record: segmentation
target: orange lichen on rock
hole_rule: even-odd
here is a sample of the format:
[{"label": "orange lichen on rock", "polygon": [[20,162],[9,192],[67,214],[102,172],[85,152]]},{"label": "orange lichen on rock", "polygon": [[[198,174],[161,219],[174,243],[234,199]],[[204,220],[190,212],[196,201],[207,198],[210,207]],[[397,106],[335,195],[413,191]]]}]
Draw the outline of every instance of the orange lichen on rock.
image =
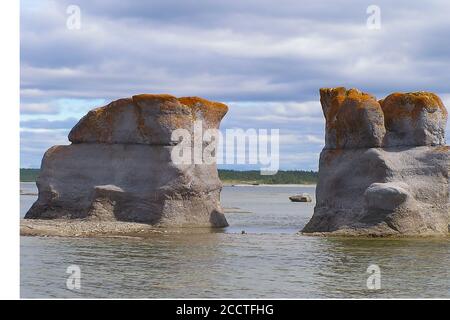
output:
[{"label": "orange lichen on rock", "polygon": [[339,87],[335,88],[320,88],[320,100],[326,121],[327,128],[334,125],[334,121],[339,110],[346,96],[346,89],[343,87]]},{"label": "orange lichen on rock", "polygon": [[182,97],[178,98],[178,101],[184,105],[194,107],[200,107],[198,106],[206,107],[209,109],[215,109],[222,112],[226,112],[228,109],[227,105],[224,104],[219,102],[210,101],[203,98],[194,96],[195,97]]},{"label": "orange lichen on rock", "polygon": [[346,89],[342,87],[336,88],[326,88],[320,89],[321,102],[326,121],[326,148],[330,149],[341,148],[350,148],[371,147],[380,146],[385,132],[383,114],[381,107],[374,96],[360,91],[356,89]]},{"label": "orange lichen on rock", "polygon": [[168,102],[174,103],[179,102],[183,106],[187,107],[204,112],[205,114],[209,114],[211,112],[215,112],[223,117],[228,110],[228,108],[225,104],[218,102],[210,101],[206,99],[199,97],[194,96],[192,97],[183,97],[177,98],[174,96],[167,94],[140,94],[138,95],[134,95],[132,98],[135,103],[144,102],[154,101],[163,103]]},{"label": "orange lichen on rock", "polygon": [[302,233],[319,234],[378,236],[405,235],[412,236],[433,235],[448,236],[449,211],[448,207],[450,154],[450,147],[445,146],[445,129],[448,115],[442,102],[435,94],[424,92],[402,94],[395,93],[379,101],[373,96],[354,89],[348,90],[342,87],[320,90],[321,102],[326,121],[325,136],[326,144],[320,155],[319,170],[319,177],[316,189],[316,203],[313,216],[303,229]]},{"label": "orange lichen on rock", "polygon": [[446,109],[440,98],[435,93],[419,91],[421,92],[399,93],[394,93],[386,97],[381,104],[385,117],[385,125],[388,132],[385,143],[386,146],[410,145],[438,145],[445,144],[445,130],[448,114]]},{"label": "orange lichen on rock", "polygon": [[132,97],[133,101],[138,102],[151,100],[152,101],[164,102],[171,101],[176,101],[177,99],[176,97],[168,94],[139,94],[137,95],[133,95]]},{"label": "orange lichen on rock", "polygon": [[349,149],[354,148],[408,146],[437,145],[445,145],[445,130],[448,114],[442,101],[436,94],[428,92],[394,93],[378,101],[374,96],[355,89],[347,89],[343,87],[320,89],[321,102],[326,122],[326,149],[335,149],[340,148]]},{"label": "orange lichen on rock", "polygon": [[432,149],[435,152],[446,153],[450,153],[450,146],[438,146]]},{"label": "orange lichen on rock", "polygon": [[90,141],[97,139],[101,141],[107,142],[111,135],[114,124],[115,114],[120,113],[124,108],[128,108],[131,102],[131,99],[119,99],[105,106],[96,108],[88,112],[69,133],[69,141],[76,142],[84,140]]},{"label": "orange lichen on rock", "polygon": [[73,128],[69,135],[69,140],[74,143],[90,142],[109,143],[129,143],[162,145],[173,144],[171,140],[171,133],[176,129],[182,128],[191,131],[195,120],[203,121],[203,129],[218,128],[220,122],[229,108],[224,104],[197,97],[185,97],[179,98],[166,94],[139,94],[126,99],[120,99],[111,103],[106,106],[92,110]]},{"label": "orange lichen on rock", "polygon": [[389,125],[391,121],[395,120],[395,119],[407,117],[413,120],[417,120],[420,115],[424,112],[430,113],[431,114],[437,111],[441,111],[443,115],[447,116],[447,111],[441,100],[436,94],[429,92],[413,92],[409,93],[393,93],[386,97],[382,102],[382,108],[385,115],[386,125]]},{"label": "orange lichen on rock", "polygon": [[190,107],[194,109],[194,116],[196,112],[200,112],[203,114],[203,118],[211,123],[219,123],[220,121],[228,111],[228,107],[223,103],[210,101],[199,97],[182,97],[177,100],[183,105]]},{"label": "orange lichen on rock", "polygon": [[356,107],[364,108],[364,102],[376,100],[375,97],[369,94],[365,93],[353,88],[348,90],[344,87],[339,87],[335,88],[320,88],[320,99],[323,109],[324,114],[327,121],[327,126],[331,126],[336,125],[334,121],[342,106],[347,99],[354,102]]}]

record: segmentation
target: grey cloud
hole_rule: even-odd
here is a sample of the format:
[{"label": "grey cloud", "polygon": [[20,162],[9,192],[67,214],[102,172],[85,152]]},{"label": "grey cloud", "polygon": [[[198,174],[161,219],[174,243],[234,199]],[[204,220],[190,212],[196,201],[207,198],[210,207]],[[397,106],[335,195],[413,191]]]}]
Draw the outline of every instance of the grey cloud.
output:
[{"label": "grey cloud", "polygon": [[61,120],[56,120],[50,121],[46,119],[38,119],[22,121],[21,122],[20,124],[21,128],[44,129],[71,129],[78,121],[78,119],[74,118],[67,118],[69,119]]},{"label": "grey cloud", "polygon": [[[92,2],[80,1],[83,22],[81,31],[70,31],[65,28],[65,3],[47,5],[53,9],[34,12],[33,16],[24,9],[22,28],[22,64],[29,67],[22,74],[23,88],[41,88],[53,96],[67,96],[69,90],[74,96],[112,98],[118,93],[132,93],[146,91],[161,91],[188,94],[192,92],[215,99],[226,100],[301,100],[315,98],[318,87],[341,85],[362,87],[372,92],[384,94],[389,91],[428,86],[443,93],[447,88],[435,77],[430,83],[428,67],[407,59],[420,53],[421,43],[429,41],[422,31],[423,21],[417,18],[417,12],[433,13],[444,5],[438,2],[420,6],[404,2],[393,5],[381,0],[383,28],[378,33],[365,29],[365,3],[348,1],[339,5],[322,2],[312,4],[290,1],[275,5],[267,1],[238,2],[222,1],[212,3],[158,1],[142,2]],[[449,30],[449,23],[442,19],[427,22],[440,30]],[[200,21],[220,15],[208,29]],[[445,57],[446,46],[439,46],[434,55]],[[427,56],[415,58],[419,62],[425,60]],[[402,46],[399,37],[409,45]],[[40,25],[43,19],[51,22]]]},{"label": "grey cloud", "polygon": [[34,103],[22,103],[20,107],[20,110],[22,114],[57,114],[59,111],[57,106],[53,104],[47,103],[42,103],[36,102]]},{"label": "grey cloud", "polygon": [[[232,101],[230,110],[222,126],[280,128],[285,132],[300,136],[323,136],[323,119],[320,109],[316,107],[311,115],[292,108],[278,108],[273,104],[305,103],[319,100],[318,89],[322,87],[347,86],[360,88],[381,98],[393,91],[429,90],[441,94],[449,93],[450,72],[449,68],[450,44],[446,41],[450,32],[449,3],[445,1],[412,2],[408,1],[376,1],[381,8],[382,28],[377,31],[366,29],[366,8],[372,1],[304,1],[290,0],[277,3],[267,0],[231,1],[176,1],[172,0],[132,1],[77,1],[82,13],[81,30],[67,30],[66,25],[66,8],[72,1],[21,1],[21,99],[25,105],[45,105],[62,98],[111,100],[143,92],[170,93],[180,96],[196,95],[219,101]],[[285,147],[286,154],[297,155],[302,152],[317,154],[317,148],[296,150]],[[36,110],[34,122],[25,125],[45,126],[50,123],[36,122],[40,113]],[[243,101],[255,103],[252,108],[242,106]],[[299,157],[285,156],[293,161]]]},{"label": "grey cloud", "polygon": [[20,135],[21,146],[20,147],[20,166],[23,168],[39,168],[43,154],[47,149],[54,145],[60,145],[69,144],[67,138],[68,130],[21,130]]}]

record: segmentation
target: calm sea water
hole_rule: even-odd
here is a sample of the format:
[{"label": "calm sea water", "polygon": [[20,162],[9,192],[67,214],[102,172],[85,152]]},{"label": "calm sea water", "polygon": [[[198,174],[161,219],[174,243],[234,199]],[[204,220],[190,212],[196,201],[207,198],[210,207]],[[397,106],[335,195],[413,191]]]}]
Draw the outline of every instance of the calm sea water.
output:
[{"label": "calm sea water", "polygon": [[[314,187],[282,187],[250,186],[246,187],[224,187],[222,194],[222,202],[225,207],[240,208],[240,212],[226,213],[230,227],[219,230],[190,230],[186,233],[174,235],[156,235],[146,239],[85,239],[30,237],[21,237],[21,297],[154,298],[400,298],[437,297],[450,298],[450,240],[331,239],[297,235],[296,232],[302,228],[312,215],[314,203],[291,203],[287,197],[296,193],[307,192],[314,195]],[[74,264],[81,268],[81,289],[76,291],[66,289],[67,267]],[[381,272],[381,290],[367,290],[367,267],[372,264],[379,265]],[[22,218],[37,196],[21,195],[21,214]],[[34,184],[21,183],[21,190],[37,192]]]}]

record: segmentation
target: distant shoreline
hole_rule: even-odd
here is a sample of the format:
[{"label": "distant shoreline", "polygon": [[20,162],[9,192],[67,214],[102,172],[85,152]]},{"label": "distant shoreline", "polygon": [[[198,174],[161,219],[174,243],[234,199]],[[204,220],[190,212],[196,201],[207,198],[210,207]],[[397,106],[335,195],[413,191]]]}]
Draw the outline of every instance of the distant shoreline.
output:
[{"label": "distant shoreline", "polygon": [[255,184],[249,184],[244,182],[238,183],[234,183],[222,182],[224,187],[316,187],[316,184]]},{"label": "distant shoreline", "polygon": [[[287,171],[281,170],[273,175],[261,175],[260,171],[254,170],[243,171],[219,169],[218,171],[219,177],[224,186],[238,185],[241,186],[269,186],[273,185],[288,186],[313,186],[317,183],[318,177],[318,173],[314,171],[292,170]],[[30,169],[20,168],[20,182],[35,182],[41,169]]]},{"label": "distant shoreline", "polygon": [[[316,187],[316,184],[251,184],[244,182],[233,183],[227,182],[222,182],[223,186],[226,187]],[[34,183],[37,181],[19,181],[22,183]],[[33,195],[35,194],[31,194],[21,193],[23,195]]]}]

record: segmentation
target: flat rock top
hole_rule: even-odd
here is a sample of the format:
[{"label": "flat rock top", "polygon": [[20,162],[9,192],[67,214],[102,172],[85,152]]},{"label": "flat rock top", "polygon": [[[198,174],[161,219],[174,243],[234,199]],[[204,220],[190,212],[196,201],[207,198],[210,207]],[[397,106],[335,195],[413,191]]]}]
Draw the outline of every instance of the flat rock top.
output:
[{"label": "flat rock top", "polygon": [[182,128],[191,131],[195,121],[202,121],[203,129],[218,128],[221,120],[229,108],[223,103],[210,101],[199,97],[183,97],[179,98],[166,94],[141,94],[127,98],[116,100],[105,106],[91,110],[76,124],[69,134],[69,140],[74,143],[110,143],[168,145],[172,144],[171,135],[174,130]]},{"label": "flat rock top", "polygon": [[447,117],[447,111],[441,100],[436,94],[429,92],[412,92],[410,93],[394,93],[389,95],[384,99],[380,101],[386,120],[389,121],[400,118],[411,118],[411,120],[417,120],[422,113],[424,112],[432,114],[440,112]]},{"label": "flat rock top", "polygon": [[431,113],[439,111],[446,116],[448,113],[441,99],[435,93],[423,91],[403,93],[396,92],[389,95],[385,98],[377,101],[375,96],[362,92],[355,88],[347,89],[344,87],[337,87],[335,88],[320,88],[320,95],[324,110],[324,114],[327,120],[332,120],[346,101],[350,100],[355,102],[355,107],[360,108],[365,108],[372,105],[374,102],[378,102],[382,109],[385,117],[392,118],[412,117],[416,118],[424,111]]},{"label": "flat rock top", "polygon": [[324,114],[328,125],[336,117],[339,111],[343,105],[345,101],[350,101],[354,103],[355,107],[360,108],[364,108],[364,106],[372,105],[377,104],[376,98],[372,95],[365,93],[353,88],[348,90],[344,87],[338,87],[336,88],[321,88],[320,91],[321,102],[323,107]]},{"label": "flat rock top", "polygon": [[373,147],[380,147],[385,134],[384,119],[382,110],[380,105],[374,96],[360,91],[356,89],[347,89],[343,87],[336,88],[326,88],[320,89],[321,102],[324,115],[326,119],[326,149],[341,149]]},{"label": "flat rock top", "polygon": [[212,110],[213,109],[217,109],[225,113],[228,109],[226,105],[222,103],[218,102],[210,101],[206,99],[199,97],[194,96],[190,97],[182,97],[178,98],[174,96],[167,94],[140,94],[134,95],[131,99],[137,103],[142,103],[165,102],[178,102],[188,107],[196,107],[200,106],[204,108]]},{"label": "flat rock top", "polygon": [[436,94],[424,91],[404,93],[393,93],[378,101],[375,96],[360,91],[356,89],[347,89],[343,87],[320,89],[320,99],[326,121],[326,149],[346,149],[366,147],[417,146],[434,145],[445,145],[445,129],[448,116],[447,110],[441,100]]}]

